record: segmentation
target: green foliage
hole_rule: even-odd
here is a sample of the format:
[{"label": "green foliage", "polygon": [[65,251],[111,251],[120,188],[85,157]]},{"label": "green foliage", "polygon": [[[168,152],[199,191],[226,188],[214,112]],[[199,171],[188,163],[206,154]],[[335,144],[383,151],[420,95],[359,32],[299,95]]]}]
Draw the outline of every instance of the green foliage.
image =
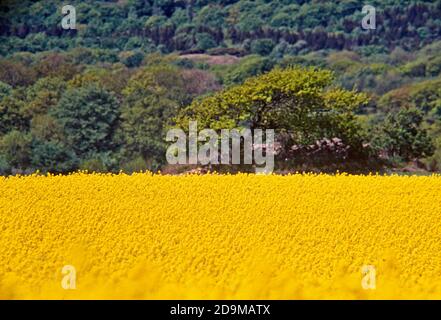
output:
[{"label": "green foliage", "polygon": [[275,69],[266,74],[248,79],[243,85],[235,86],[207,98],[193,102],[190,106],[182,110],[176,120],[176,125],[187,130],[189,121],[198,121],[198,126],[217,130],[230,128],[245,127],[253,129],[277,129],[279,133],[288,134],[291,144],[309,144],[323,138],[341,138],[355,150],[360,151],[361,145],[358,126],[355,119],[354,110],[367,102],[367,97],[362,94],[337,88],[329,88],[333,79],[332,74],[328,71],[297,68]]},{"label": "green foliage", "polygon": [[175,115],[179,106],[186,102],[183,80],[178,71],[175,67],[160,65],[153,67],[146,67],[140,70],[130,79],[124,92],[125,102],[122,108],[120,139],[123,141],[125,154],[130,158],[140,156],[145,159],[160,163],[165,161],[164,153],[166,145],[165,142],[165,131],[166,125],[170,118]]},{"label": "green foliage", "polygon": [[66,90],[60,100],[56,109],[54,109],[53,114],[62,128],[66,139],[67,145],[73,149],[78,156],[86,155],[109,151],[114,147],[113,137],[116,129],[117,123],[119,117],[118,102],[113,94],[98,86],[94,85],[90,85],[86,87],[77,89],[75,88]]},{"label": "green foliage", "polygon": [[210,34],[206,33],[198,33],[196,36],[196,41],[197,45],[196,47],[197,49],[205,51],[212,48],[216,47],[217,44],[216,44],[215,40]]},{"label": "green foliage", "polygon": [[90,172],[107,172],[112,171],[112,169],[116,166],[117,162],[117,161],[109,152],[105,152],[107,153],[94,154],[92,158],[88,158],[81,161],[79,168],[82,170],[86,170]]},{"label": "green foliage", "polygon": [[132,71],[120,63],[116,63],[110,68],[102,68],[94,66],[86,69],[81,73],[74,76],[68,83],[68,88],[76,88],[85,87],[89,85],[96,84],[100,85],[108,91],[113,92],[118,98],[122,98],[122,92],[126,85],[129,78],[130,78]]},{"label": "green foliage", "polygon": [[389,92],[382,97],[379,101],[379,107],[386,111],[397,111],[406,107],[411,107],[419,109],[425,114],[429,113],[437,106],[437,102],[441,97],[441,78],[425,81],[412,85],[406,86]]},{"label": "green foliage", "polygon": [[3,136],[0,140],[0,154],[2,155],[3,161],[7,163],[11,168],[24,169],[29,168],[31,163],[31,148],[32,138],[29,134],[14,130]]},{"label": "green foliage", "polygon": [[110,63],[115,63],[119,61],[117,53],[115,50],[101,49],[94,48],[92,49],[78,46],[69,51],[69,55],[72,60],[72,63],[77,64],[92,64],[105,63],[103,62]]},{"label": "green foliage", "polygon": [[230,68],[226,72],[222,77],[224,78],[224,83],[226,86],[243,83],[247,78],[258,75],[271,70],[274,64],[270,59],[258,56],[252,55],[241,60],[238,65],[235,65]]},{"label": "green foliage", "polygon": [[39,169],[40,172],[62,173],[75,171],[78,164],[78,160],[74,152],[61,143],[60,142],[35,139],[32,143],[32,153],[30,158],[31,166]]},{"label": "green foliage", "polygon": [[4,155],[0,155],[0,175],[6,175],[10,174],[11,167],[10,166]]},{"label": "green foliage", "polygon": [[0,81],[1,81],[13,87],[20,86],[25,86],[33,83],[35,79],[36,75],[34,70],[26,67],[23,63],[4,59],[0,59]]},{"label": "green foliage", "polygon": [[195,21],[198,25],[210,27],[208,28],[222,28],[224,24],[225,23],[224,18],[225,13],[222,7],[215,5],[209,5],[202,8],[195,19]]},{"label": "green foliage", "polygon": [[9,85],[5,83],[0,81],[0,100],[9,95],[10,95],[11,91],[12,91],[12,87]]},{"label": "green foliage", "polygon": [[384,122],[380,127],[374,140],[374,143],[377,148],[386,152],[388,156],[393,158],[398,157],[406,161],[432,156],[434,152],[434,146],[432,140],[425,129],[420,128],[424,117],[418,109],[403,109],[396,113],[392,113],[387,116]]},{"label": "green foliage", "polygon": [[66,88],[66,83],[60,78],[54,78],[49,77],[45,78],[41,78],[27,90],[26,95],[26,102],[22,109],[23,114],[27,117],[31,118],[37,115],[45,114],[56,106]]},{"label": "green foliage", "polygon": [[38,61],[35,66],[35,71],[38,78],[49,77],[56,78],[60,78],[64,80],[70,79],[74,74],[78,72],[79,66],[72,61],[73,60],[71,56],[65,55],[55,52],[45,53],[38,54]]},{"label": "green foliage", "polygon": [[272,39],[258,39],[257,40],[253,40],[251,43],[250,48],[251,53],[256,54],[263,55],[261,56],[269,55],[272,51],[275,45]]},{"label": "green foliage", "polygon": [[122,169],[124,172],[131,173],[144,171],[152,168],[152,165],[147,162],[143,157],[139,156],[135,158],[135,159],[127,161],[122,164]]},{"label": "green foliage", "polygon": [[134,52],[129,52],[123,55],[121,59],[123,64],[127,66],[128,68],[139,67],[141,64],[144,58],[144,54],[141,52],[138,51]]},{"label": "green foliage", "polygon": [[[0,54],[5,55],[20,51],[37,52],[56,50],[67,50],[81,46],[109,51],[116,50],[120,51],[140,49],[145,52],[156,50],[167,52],[217,46],[227,43],[244,45],[245,41],[253,41],[261,39],[271,39],[274,45],[283,40],[293,45],[297,42],[309,50],[356,48],[365,55],[375,55],[387,52],[389,48],[399,45],[404,48],[416,49],[422,44],[430,43],[439,36],[441,8],[438,1],[419,0],[403,4],[399,0],[381,1],[371,1],[370,4],[381,8],[382,23],[378,23],[378,32],[365,32],[360,27],[362,2],[356,1],[315,1],[311,0],[299,1],[236,0],[226,1],[161,1],[157,0],[145,1],[140,0],[122,1],[74,1],[69,4],[76,5],[78,20],[78,31],[61,30],[59,8],[65,3],[60,0],[51,0],[44,5],[26,0],[20,2],[8,1],[1,5],[0,16],[3,28],[0,34]],[[270,50],[266,47],[253,51],[269,54]],[[213,41],[206,41],[208,33]],[[438,72],[436,67],[428,72]],[[194,41],[197,36],[200,41]]]},{"label": "green foliage", "polygon": [[46,140],[63,141],[65,140],[63,130],[61,126],[56,119],[52,116],[48,114],[42,114],[40,115],[36,115],[32,118],[30,126],[30,132],[34,138],[44,141]]},{"label": "green foliage", "polygon": [[[218,128],[237,127],[275,127],[287,145],[312,143],[325,137],[341,137],[355,152],[363,142],[375,145],[377,153],[404,158],[425,157],[430,168],[440,168],[441,104],[440,1],[420,0],[405,4],[396,0],[384,1],[375,0],[371,4],[382,8],[375,33],[361,30],[361,4],[354,0],[332,2],[314,1],[219,0],[213,1],[130,0],[126,1],[72,1],[77,9],[77,31],[61,30],[60,25],[60,1],[35,2],[25,0],[21,2],[8,1],[0,6],[0,138],[3,146],[0,155],[0,174],[37,169],[54,172],[66,172],[80,168],[98,171],[112,171],[123,168],[130,172],[158,168],[163,164],[165,148],[164,133],[174,116],[180,120],[196,117],[201,125]],[[403,120],[407,117],[419,121],[420,117],[408,112],[398,118],[398,113],[408,109],[421,111],[422,121],[415,130]],[[431,145],[425,134],[435,141],[436,153],[429,157]],[[365,134],[375,131],[374,126],[379,126],[375,140]],[[334,78],[326,71],[311,70],[307,67],[333,70]],[[371,101],[365,105],[366,97],[357,91],[368,92]],[[392,130],[394,125],[403,128],[400,134]],[[404,146],[405,135],[414,142]],[[276,66],[282,68],[269,73]],[[397,151],[390,148],[396,143]]]},{"label": "green foliage", "polygon": [[433,155],[427,158],[426,163],[428,167],[429,170],[434,171],[441,171],[441,137],[439,136],[434,140],[435,151]]},{"label": "green foliage", "polygon": [[0,100],[0,136],[13,130],[26,130],[28,126],[28,120],[23,113],[23,109],[24,105],[23,101],[19,99],[13,95],[8,95]]}]

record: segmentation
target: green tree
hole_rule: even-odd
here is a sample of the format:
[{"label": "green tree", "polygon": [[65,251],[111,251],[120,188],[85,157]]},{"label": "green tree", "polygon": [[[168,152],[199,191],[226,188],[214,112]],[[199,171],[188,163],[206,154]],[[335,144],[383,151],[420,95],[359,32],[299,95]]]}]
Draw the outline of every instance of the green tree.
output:
[{"label": "green tree", "polygon": [[236,65],[234,65],[228,69],[224,76],[223,75],[225,85],[239,84],[243,82],[248,78],[259,75],[272,69],[274,63],[268,58],[255,55],[251,55],[244,58]]},{"label": "green tree", "polygon": [[34,139],[31,146],[32,150],[30,157],[30,164],[42,172],[65,173],[77,170],[78,160],[75,154],[72,150],[61,143],[56,141],[43,141],[38,139]]},{"label": "green tree", "polygon": [[128,51],[130,52],[125,52],[121,55],[121,59],[122,63],[129,68],[138,67],[139,67],[142,62],[144,58],[144,54],[142,52],[138,51]]},{"label": "green tree", "polygon": [[31,118],[37,115],[45,114],[51,109],[55,107],[58,103],[63,93],[66,88],[66,83],[60,78],[56,78],[47,77],[39,79],[34,85],[27,88],[26,93],[26,101],[24,104],[22,113]]},{"label": "green tree", "polygon": [[13,88],[9,85],[5,83],[0,81],[0,100],[7,96],[11,93],[12,89]]},{"label": "green tree", "polygon": [[426,130],[421,127],[423,117],[422,112],[414,108],[400,110],[396,113],[390,113],[386,118],[379,128],[374,139],[374,143],[377,148],[385,153],[390,157],[399,158],[406,161],[428,157],[434,154],[434,147],[433,142]]},{"label": "green tree", "polygon": [[14,87],[19,86],[25,86],[30,84],[34,82],[36,77],[34,70],[28,67],[22,63],[4,59],[0,59],[0,81],[4,82]]},{"label": "green tree", "polygon": [[275,45],[272,39],[258,39],[257,40],[253,40],[251,43],[251,53],[258,54],[264,56],[269,55],[273,49]]},{"label": "green tree", "polygon": [[6,161],[12,169],[13,168],[23,170],[30,167],[31,157],[31,148],[32,138],[30,134],[14,130],[3,136],[0,140],[0,153],[3,157],[3,161]]},{"label": "green tree", "polygon": [[206,33],[198,33],[196,36],[197,49],[204,50],[204,51],[213,48],[217,46],[217,45],[214,39],[210,34]]},{"label": "green tree", "polygon": [[243,127],[254,129],[276,129],[279,134],[289,135],[290,144],[309,144],[323,138],[339,138],[352,147],[352,151],[360,151],[362,139],[354,111],[367,102],[367,97],[363,94],[334,87],[330,87],[333,77],[331,71],[297,68],[289,68],[284,70],[276,68],[269,73],[248,79],[243,85],[235,86],[206,98],[194,101],[191,105],[183,109],[175,120],[178,126],[184,129],[188,128],[189,121],[198,121],[198,126],[202,128],[211,128],[216,130]]},{"label": "green tree", "polygon": [[64,92],[64,93],[53,113],[63,130],[66,141],[66,145],[73,149],[77,155],[82,157],[111,150],[115,147],[114,136],[119,117],[118,101],[113,94],[98,86],[94,85],[90,85],[86,87],[69,89]]},{"label": "green tree", "polygon": [[215,29],[216,28],[222,28],[224,24],[224,14],[221,7],[216,5],[208,5],[200,10],[195,20],[198,25]]},{"label": "green tree", "polygon": [[9,164],[4,155],[0,155],[0,175],[6,175],[10,173],[11,168]]},{"label": "green tree", "polygon": [[178,108],[186,102],[186,95],[184,89],[184,83],[179,71],[176,67],[161,65],[151,67],[146,67],[138,71],[130,80],[124,92],[125,98],[121,116],[121,138],[123,142],[126,155],[130,160],[140,156],[154,166],[156,166],[165,160],[165,131],[166,125],[171,118],[176,115]]},{"label": "green tree", "polygon": [[23,113],[24,101],[12,94],[7,96],[0,100],[0,136],[4,134],[13,130],[17,130],[21,131],[27,129],[29,125],[29,120]]}]

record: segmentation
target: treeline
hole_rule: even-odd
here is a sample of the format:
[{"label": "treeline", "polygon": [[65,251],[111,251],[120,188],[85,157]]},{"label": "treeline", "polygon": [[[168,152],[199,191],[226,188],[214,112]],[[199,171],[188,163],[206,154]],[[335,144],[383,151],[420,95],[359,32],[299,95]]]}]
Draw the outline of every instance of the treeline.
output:
[{"label": "treeline", "polygon": [[[396,0],[371,2],[377,9],[377,30],[366,31],[360,30],[362,1],[319,2],[315,1],[130,1],[107,1],[73,2],[77,10],[77,30],[61,30],[61,1],[4,1],[0,7],[0,173],[68,172],[80,169],[103,171],[174,170],[165,163],[165,132],[170,126],[179,125],[185,128],[185,120],[195,117],[206,127],[234,124],[260,127],[268,124],[254,122],[253,117],[271,119],[272,128],[279,130],[278,170],[378,170],[398,169],[441,171],[441,80],[440,1],[415,1],[403,4]],[[283,116],[275,119],[273,113],[256,113],[249,104],[241,105],[261,88],[272,85],[267,72],[294,85],[304,72],[310,76],[303,81],[320,93],[298,110],[288,102],[302,94],[302,86],[280,96],[268,96],[269,104],[262,103],[262,107]],[[301,115],[311,123],[321,123],[313,127],[302,127],[295,117]],[[312,107],[321,105],[321,110],[332,109],[337,117],[326,117]],[[365,99],[357,100],[355,92],[364,92]],[[341,109],[341,100],[351,106],[350,110]],[[324,70],[332,70],[333,77],[327,77]],[[236,94],[246,100],[231,100]],[[327,81],[313,82],[323,76]],[[239,114],[241,122],[233,117]],[[311,119],[309,113],[318,115]],[[281,88],[273,87],[275,93]]]},{"label": "treeline", "polygon": [[397,46],[410,50],[417,49],[432,42],[441,36],[441,1],[412,1],[404,3],[396,0],[370,2],[377,10],[377,30],[363,30],[361,26],[363,1],[350,0],[322,2],[299,0],[295,1],[197,0],[139,0],[117,1],[73,1],[69,4],[76,6],[78,29],[65,31],[61,27],[61,1],[43,1],[6,1],[0,5],[0,54],[5,55],[19,51],[35,52],[49,50],[66,50],[81,46],[93,48],[114,49],[119,51],[140,50],[146,53],[156,52],[169,53],[175,51],[204,52],[215,49],[236,49],[229,51],[240,55],[251,54],[269,55],[274,50],[288,54],[303,54],[309,51],[325,49],[348,50],[362,46],[377,53],[385,52]]},{"label": "treeline", "polygon": [[43,69],[38,61],[36,68],[24,67],[23,73],[39,73],[38,80],[32,83],[21,83],[10,71],[5,61],[1,62],[2,79],[7,82],[0,82],[0,171],[4,173],[40,171],[67,172],[82,168],[100,171],[157,169],[165,162],[165,142],[163,133],[170,118],[174,116],[178,109],[190,103],[195,97],[219,89],[219,84],[213,75],[205,71],[197,69],[184,69],[172,63],[172,58],[153,56],[149,57],[148,62],[138,69],[130,69],[120,63],[97,67],[93,65],[74,65],[65,62],[63,55],[49,54],[46,61],[53,62]]},{"label": "treeline", "polygon": [[[421,64],[422,57],[438,52],[432,45],[413,55],[407,63],[393,65],[394,57],[405,53],[394,52],[384,57],[390,64],[376,62],[365,64],[371,57],[363,57],[354,52],[332,52],[317,55],[288,56],[278,59],[259,56],[249,56],[230,62],[209,63],[210,56],[205,55],[201,61],[189,56],[151,54],[143,57],[138,67],[130,67],[122,62],[118,56],[107,60],[106,51],[82,48],[64,53],[49,52],[36,54],[18,53],[0,61],[0,170],[2,174],[40,172],[69,172],[81,169],[106,172],[111,171],[168,170],[175,173],[166,163],[166,131],[173,126],[187,127],[188,120],[198,120],[202,128],[228,128],[232,125],[254,128],[272,128],[277,130],[277,138],[280,145],[276,162],[277,170],[378,170],[402,166],[411,161],[425,161],[426,169],[439,170],[439,147],[435,148],[440,136],[441,102],[440,78],[410,82],[380,95],[376,86],[366,85],[364,89],[368,94],[360,94],[353,90],[356,84],[351,79],[368,83],[366,68],[371,68],[379,79],[394,70],[408,70],[407,64]],[[318,65],[333,69],[334,73],[316,70]]]}]

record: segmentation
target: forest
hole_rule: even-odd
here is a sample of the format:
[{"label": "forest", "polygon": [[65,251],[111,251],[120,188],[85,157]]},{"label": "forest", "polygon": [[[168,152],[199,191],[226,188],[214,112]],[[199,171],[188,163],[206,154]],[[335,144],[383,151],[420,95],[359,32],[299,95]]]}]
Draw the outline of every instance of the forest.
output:
[{"label": "forest", "polygon": [[[218,130],[238,127],[275,129],[279,147],[276,158],[276,171],[416,172],[421,173],[441,171],[441,7],[441,1],[370,1],[376,9],[376,30],[364,30],[361,26],[363,1],[331,1],[162,0],[71,1],[76,10],[76,30],[64,30],[61,26],[63,1],[45,1],[5,1],[0,4],[0,174],[44,172],[65,173],[80,170],[103,172],[131,172],[147,170],[175,173],[193,169],[189,167],[174,167],[167,164],[165,133],[172,127],[188,128],[188,121],[197,120],[201,127]],[[220,168],[219,171],[243,171],[247,168]]]}]

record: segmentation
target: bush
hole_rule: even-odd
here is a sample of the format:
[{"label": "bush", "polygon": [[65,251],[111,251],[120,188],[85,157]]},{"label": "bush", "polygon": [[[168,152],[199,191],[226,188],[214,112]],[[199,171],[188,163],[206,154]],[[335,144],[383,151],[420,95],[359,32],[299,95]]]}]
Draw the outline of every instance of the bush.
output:
[{"label": "bush", "polygon": [[228,71],[224,77],[224,81],[225,85],[239,84],[245,81],[247,78],[258,75],[271,70],[274,64],[270,59],[258,56],[248,56],[240,61],[239,65],[235,65]]},{"label": "bush", "polygon": [[258,39],[252,41],[250,51],[251,49],[251,53],[258,54],[264,56],[269,55],[272,51],[275,45],[272,39]]},{"label": "bush", "polygon": [[145,161],[145,159],[140,156],[137,157],[121,165],[122,170],[127,173],[139,172],[144,171],[150,169],[150,168],[149,164]]},{"label": "bush", "polygon": [[6,175],[10,173],[11,168],[7,160],[6,159],[3,155],[0,155],[0,175]]},{"label": "bush", "polygon": [[206,33],[200,33],[196,35],[197,49],[205,51],[209,49],[213,48],[217,46],[216,42],[212,36],[210,34]]},{"label": "bush", "polygon": [[73,149],[78,156],[89,154],[105,152],[114,149],[113,137],[119,115],[119,107],[118,102],[113,94],[98,86],[91,84],[86,87],[69,89],[63,95],[53,113],[56,118],[63,129],[67,142],[66,144]]},{"label": "bush", "polygon": [[78,167],[78,160],[74,152],[65,146],[61,143],[53,141],[49,141],[33,140],[32,146],[31,165],[35,168],[43,172],[62,173],[67,173],[76,170]]},{"label": "bush", "polygon": [[102,154],[98,154],[91,157],[82,161],[79,168],[82,170],[86,170],[90,172],[102,172],[102,173],[111,171],[113,170],[115,166],[117,161],[108,153],[104,153]]},{"label": "bush", "polygon": [[30,134],[14,130],[3,136],[0,140],[0,153],[5,161],[12,167],[10,168],[25,169],[30,166],[31,146],[32,139]]},{"label": "bush", "polygon": [[421,127],[423,116],[421,112],[414,108],[400,110],[396,113],[389,114],[381,125],[373,141],[376,148],[385,154],[385,156],[391,159],[395,158],[399,158],[405,161],[428,157],[434,155],[434,147],[433,142],[426,130]]},{"label": "bush", "polygon": [[129,68],[139,67],[141,64],[144,58],[144,54],[142,52],[138,51],[134,52],[131,52],[121,57],[121,62]]}]

